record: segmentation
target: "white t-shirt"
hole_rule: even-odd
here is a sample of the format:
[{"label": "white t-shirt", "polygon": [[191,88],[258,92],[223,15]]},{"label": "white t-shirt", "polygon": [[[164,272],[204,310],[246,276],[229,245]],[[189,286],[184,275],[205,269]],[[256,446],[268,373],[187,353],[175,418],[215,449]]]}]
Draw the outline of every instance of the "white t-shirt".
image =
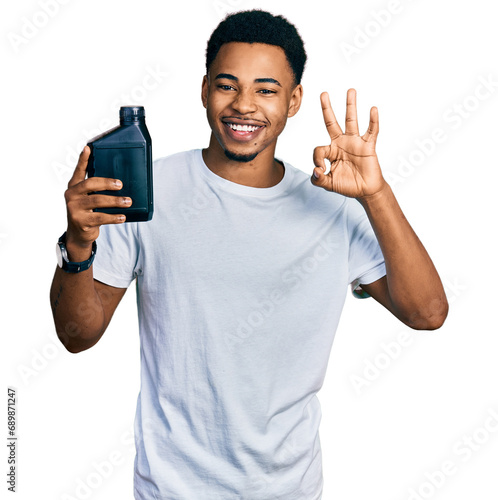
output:
[{"label": "white t-shirt", "polygon": [[154,189],[155,211],[152,221],[102,227],[94,267],[95,279],[116,287],[127,287],[136,279],[141,348],[141,385],[135,421],[135,498],[141,500],[187,499],[192,500],[316,500],[322,497],[322,470],[319,428],[321,409],[316,395],[322,385],[334,336],[349,284],[370,283],[385,275],[384,259],[364,211],[359,202],[313,186],[308,175],[285,162],[285,175],[279,184],[269,188],[255,188],[237,184],[215,175],[205,164],[199,149],[156,160],[154,167]]}]

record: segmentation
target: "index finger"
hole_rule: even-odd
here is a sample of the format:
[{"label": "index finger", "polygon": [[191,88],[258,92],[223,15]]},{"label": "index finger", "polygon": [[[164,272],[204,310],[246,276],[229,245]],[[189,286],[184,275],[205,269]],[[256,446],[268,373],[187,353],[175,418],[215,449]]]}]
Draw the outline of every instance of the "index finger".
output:
[{"label": "index finger", "polygon": [[68,184],[68,187],[71,187],[86,179],[86,171],[90,154],[90,149],[86,144],[85,146],[80,154],[77,165],[74,171],[73,175]]},{"label": "index finger", "polygon": [[376,107],[372,107],[370,111],[370,119],[369,126],[367,131],[362,138],[367,142],[373,142],[375,146],[376,141],[379,131],[379,119],[378,110]]},{"label": "index finger", "polygon": [[327,92],[323,92],[320,97],[322,110],[325,124],[329,135],[332,140],[339,136],[343,134],[341,127],[338,123],[334,113],[332,109],[328,93]]}]

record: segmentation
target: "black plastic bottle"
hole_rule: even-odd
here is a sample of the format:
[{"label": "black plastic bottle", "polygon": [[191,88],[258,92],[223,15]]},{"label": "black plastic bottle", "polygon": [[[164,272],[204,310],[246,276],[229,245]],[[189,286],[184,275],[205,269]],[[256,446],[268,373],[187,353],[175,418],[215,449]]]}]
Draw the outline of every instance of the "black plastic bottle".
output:
[{"label": "black plastic bottle", "polygon": [[120,107],[120,125],[92,139],[88,144],[91,149],[87,170],[88,176],[104,177],[122,180],[123,186],[120,191],[99,191],[98,194],[105,194],[119,196],[126,196],[132,198],[132,205],[128,208],[98,208],[93,211],[115,214],[123,213],[126,217],[126,222],[145,221],[151,220],[153,213],[153,192],[152,151],[151,138],[145,123],[145,111],[143,106]]}]

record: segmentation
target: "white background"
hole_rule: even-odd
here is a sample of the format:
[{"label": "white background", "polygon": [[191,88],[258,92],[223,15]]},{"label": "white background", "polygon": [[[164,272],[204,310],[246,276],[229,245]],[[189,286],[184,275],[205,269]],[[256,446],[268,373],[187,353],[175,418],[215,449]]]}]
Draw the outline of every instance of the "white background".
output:
[{"label": "white background", "polygon": [[[103,339],[92,349],[74,356],[63,350],[54,334],[48,296],[55,263],[54,244],[65,228],[64,190],[80,149],[88,138],[116,124],[119,104],[144,104],[155,157],[208,145],[209,132],[200,98],[206,40],[227,11],[261,7],[286,16],[295,23],[304,39],[309,58],[303,81],[305,91],[302,109],[289,123],[278,146],[278,156],[311,174],[313,147],[327,143],[319,102],[319,92],[328,90],[338,119],[344,117],[346,90],[357,89],[360,131],[366,131],[370,106],[378,106],[380,116],[379,159],[406,215],[433,258],[445,284],[452,309],[444,326],[436,332],[411,332],[372,300],[358,301],[349,296],[331,354],[326,382],[320,394],[323,411],[321,431],[325,481],[324,500],[415,500],[431,498],[439,500],[498,499],[498,398],[496,388],[498,374],[494,284],[497,280],[495,237],[496,158],[498,82],[496,17],[488,0],[465,2],[414,0],[271,2],[242,0],[158,1],[34,0],[2,3],[1,74],[2,137],[0,251],[2,265],[1,314],[4,409],[8,384],[18,392],[18,499],[132,499],[133,457],[132,425],[139,386],[139,348],[134,290],[128,291]],[[4,444],[0,459],[6,472],[8,451]],[[2,413],[2,435],[6,436],[5,408]],[[2,473],[2,497],[8,486]]]}]

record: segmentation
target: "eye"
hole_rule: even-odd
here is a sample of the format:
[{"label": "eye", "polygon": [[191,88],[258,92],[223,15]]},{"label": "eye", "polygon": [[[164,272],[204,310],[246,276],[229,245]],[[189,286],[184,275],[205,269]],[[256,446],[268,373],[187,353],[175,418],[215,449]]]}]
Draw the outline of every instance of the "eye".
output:
[{"label": "eye", "polygon": [[268,89],[262,89],[258,91],[258,92],[264,95],[267,95],[276,94],[276,91],[275,91]]},{"label": "eye", "polygon": [[228,91],[230,90],[234,90],[234,87],[230,85],[226,84],[222,84],[218,85],[218,87],[219,89]]}]

